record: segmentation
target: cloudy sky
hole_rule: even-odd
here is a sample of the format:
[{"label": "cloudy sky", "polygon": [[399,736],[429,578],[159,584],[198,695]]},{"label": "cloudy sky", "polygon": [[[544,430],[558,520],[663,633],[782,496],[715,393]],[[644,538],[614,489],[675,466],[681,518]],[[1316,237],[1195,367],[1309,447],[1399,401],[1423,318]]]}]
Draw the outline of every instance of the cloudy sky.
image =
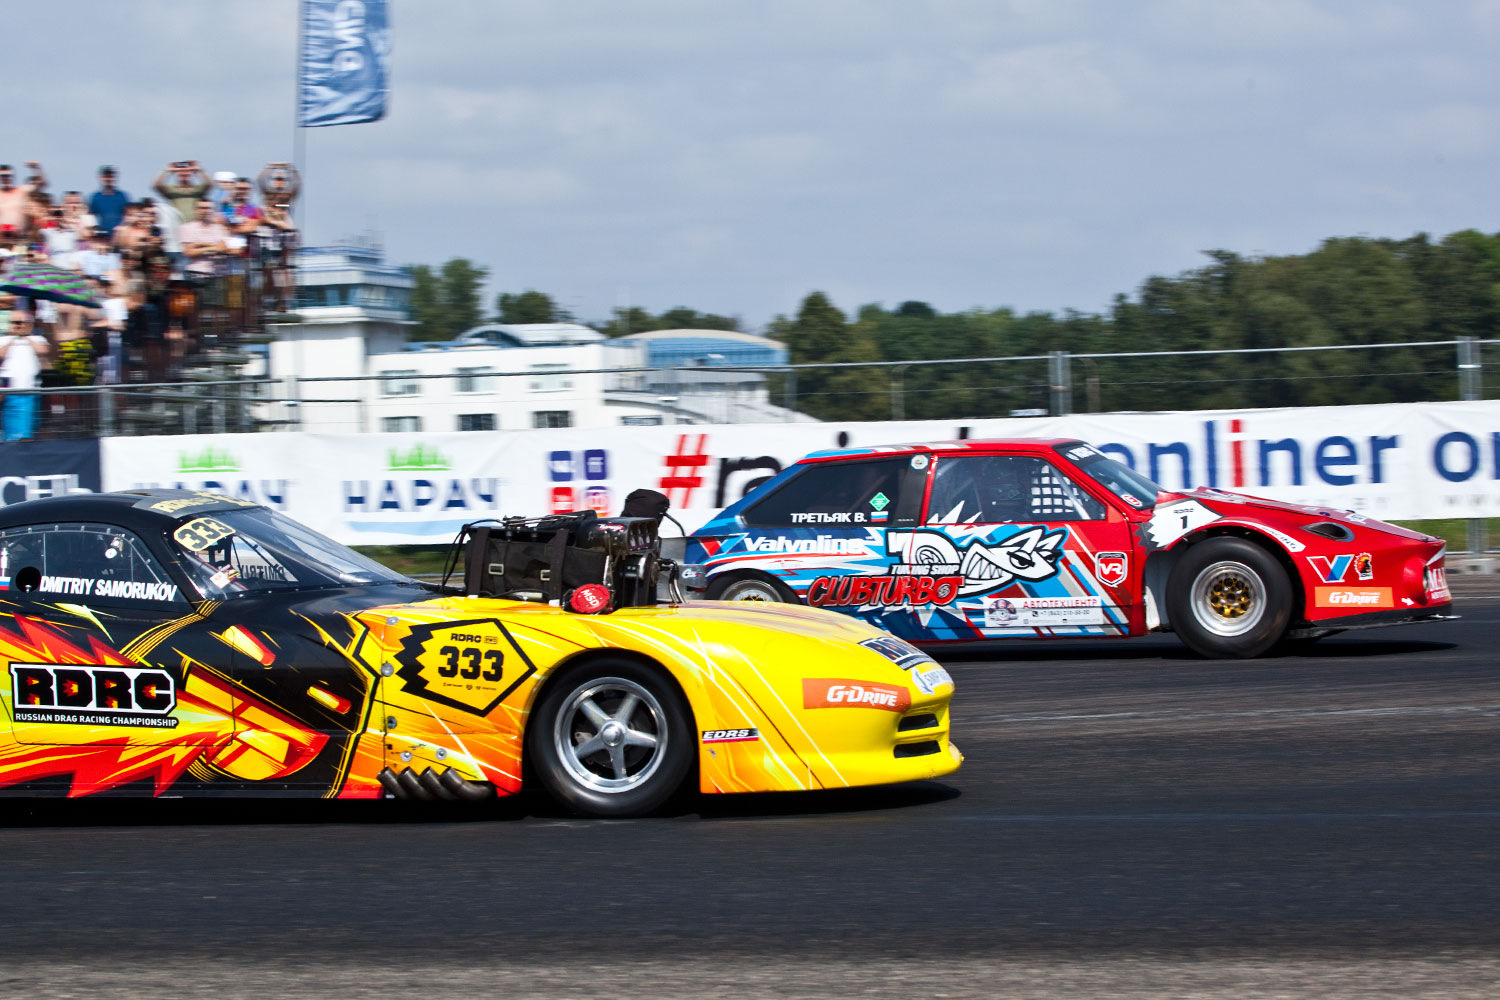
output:
[{"label": "cloudy sky", "polygon": [[[657,312],[677,305],[740,316],[752,331],[819,288],[846,310],[919,298],[941,309],[1105,310],[1115,292],[1133,293],[1145,277],[1199,267],[1208,248],[1263,255],[1307,252],[1331,234],[1382,237],[1500,228],[1496,165],[1500,134],[1500,0],[463,0],[393,0],[393,96],[387,120],[307,132],[307,199],[298,211],[314,244],[373,230],[395,263],[433,263],[463,255],[491,269],[489,292],[542,289],[587,321],[629,302]],[[246,174],[293,154],[296,0],[52,0],[6,7],[9,96],[0,160],[41,159],[56,191],[92,187],[100,163],[118,164],[128,193],[144,193],[164,161],[188,157]]]}]

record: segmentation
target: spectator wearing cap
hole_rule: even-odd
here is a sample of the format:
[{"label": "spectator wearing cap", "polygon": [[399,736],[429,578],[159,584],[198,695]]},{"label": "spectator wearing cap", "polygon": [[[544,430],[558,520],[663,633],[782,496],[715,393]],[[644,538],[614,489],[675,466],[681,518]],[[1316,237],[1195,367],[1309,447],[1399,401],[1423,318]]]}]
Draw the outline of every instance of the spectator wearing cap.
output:
[{"label": "spectator wearing cap", "polygon": [[114,166],[104,165],[99,170],[100,188],[89,197],[88,210],[96,219],[97,226],[105,231],[106,235],[112,235],[114,229],[122,223],[129,198],[125,192],[115,187],[116,174]]},{"label": "spectator wearing cap", "polygon": [[50,262],[57,267],[72,270],[79,270],[78,255],[83,230],[81,201],[70,204],[65,197],[64,205],[50,208],[48,223],[42,234]]},{"label": "spectator wearing cap", "polygon": [[233,223],[230,217],[231,208],[237,175],[232,171],[216,171],[213,176],[215,205],[227,227],[233,227]]},{"label": "spectator wearing cap", "polygon": [[177,211],[185,225],[196,218],[198,201],[210,193],[212,187],[209,177],[196,160],[173,161],[161,172],[153,185],[153,189],[170,203]]},{"label": "spectator wearing cap", "polygon": [[[31,314],[20,311],[11,311],[9,333],[0,338],[0,377],[10,389],[36,389],[44,361],[51,349],[47,339],[33,331]],[[40,397],[30,393],[8,393],[0,407],[0,423],[5,441],[29,440],[35,432]]]}]

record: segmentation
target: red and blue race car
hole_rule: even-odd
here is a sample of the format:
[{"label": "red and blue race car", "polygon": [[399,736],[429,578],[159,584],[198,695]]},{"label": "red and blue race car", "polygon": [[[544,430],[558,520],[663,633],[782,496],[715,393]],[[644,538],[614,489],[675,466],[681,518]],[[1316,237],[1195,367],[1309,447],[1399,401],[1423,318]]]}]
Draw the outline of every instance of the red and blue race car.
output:
[{"label": "red and blue race car", "polygon": [[717,515],[688,539],[687,559],[705,566],[710,599],[798,602],[852,614],[913,642],[934,643],[1015,638],[1118,637],[1173,630],[1192,649],[1208,657],[1254,657],[1290,640],[1309,640],[1343,630],[1451,617],[1442,540],[1352,512],[1273,501],[1206,488],[1173,493],[1085,443],[1074,440],[974,440],[825,451],[809,455]]}]

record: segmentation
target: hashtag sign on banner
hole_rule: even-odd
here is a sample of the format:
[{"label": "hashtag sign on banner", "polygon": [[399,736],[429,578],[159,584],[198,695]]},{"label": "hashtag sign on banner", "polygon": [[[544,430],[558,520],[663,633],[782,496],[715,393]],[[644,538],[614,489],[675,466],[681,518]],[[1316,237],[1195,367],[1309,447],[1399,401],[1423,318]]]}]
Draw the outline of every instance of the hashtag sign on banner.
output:
[{"label": "hashtag sign on banner", "polygon": [[696,443],[689,449],[689,439],[695,436],[690,434],[680,434],[678,438],[675,453],[664,456],[664,473],[659,482],[659,489],[679,508],[689,508],[693,491],[703,486],[702,468],[710,461],[706,449],[707,434],[696,434]]}]

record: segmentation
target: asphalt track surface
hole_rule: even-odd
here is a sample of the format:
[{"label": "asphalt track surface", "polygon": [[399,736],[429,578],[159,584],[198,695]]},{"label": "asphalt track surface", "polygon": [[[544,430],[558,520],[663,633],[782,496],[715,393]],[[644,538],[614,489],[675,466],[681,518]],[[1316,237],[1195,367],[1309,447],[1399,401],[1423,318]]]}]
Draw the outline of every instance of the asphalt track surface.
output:
[{"label": "asphalt track surface", "polygon": [[438,812],[383,803],[0,802],[1,995],[8,997],[743,996],[1500,997],[1500,582],[1459,580],[1458,622],[1338,635],[1299,655],[1248,662],[1199,661],[1169,637],[1107,643],[1023,644],[945,659],[956,680],[955,735],[969,762],[947,781],[854,792],[697,799],[665,818],[619,822],[578,821],[533,798]]}]

